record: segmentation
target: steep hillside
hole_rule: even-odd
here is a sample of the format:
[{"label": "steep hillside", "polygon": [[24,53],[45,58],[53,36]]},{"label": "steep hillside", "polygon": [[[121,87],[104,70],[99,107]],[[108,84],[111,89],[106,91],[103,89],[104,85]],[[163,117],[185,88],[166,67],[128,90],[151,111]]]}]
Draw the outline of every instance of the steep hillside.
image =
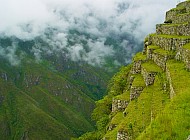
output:
[{"label": "steep hillside", "polygon": [[[10,57],[10,58],[0,57],[0,130],[0,136],[2,140],[15,139],[41,139],[39,140],[48,139],[62,139],[66,140],[72,137],[76,137],[90,130],[94,130],[94,123],[90,120],[90,115],[95,106],[95,101],[102,98],[106,90],[106,84],[110,76],[110,74],[103,69],[89,65],[84,62],[74,62],[66,59],[59,53],[53,55],[51,54],[43,53],[39,61],[35,57],[35,55],[32,51],[32,45],[39,44],[38,40],[25,41],[14,38],[0,38],[0,46],[4,48],[4,53],[9,54],[5,56]],[[11,61],[17,63],[16,56],[21,56],[24,58],[17,64],[11,64],[7,61],[11,58]],[[11,49],[12,44],[16,44],[17,49],[14,56]],[[45,42],[40,42],[46,45]]]},{"label": "steep hillside", "polygon": [[190,101],[189,103],[190,95],[190,62],[190,26],[189,22],[190,16],[190,1],[186,1],[177,5],[177,7],[168,11],[166,14],[166,19],[164,24],[158,24],[156,27],[156,33],[148,35],[144,43],[144,50],[134,56],[132,64],[126,67],[122,68],[120,72],[113,77],[108,90],[110,92],[104,98],[96,103],[96,108],[91,116],[97,123],[97,131],[95,132],[88,133],[79,138],[89,140],[97,139],[110,140],[125,140],[140,139],[138,140],[153,139],[178,139],[180,140],[189,139],[190,135]]}]

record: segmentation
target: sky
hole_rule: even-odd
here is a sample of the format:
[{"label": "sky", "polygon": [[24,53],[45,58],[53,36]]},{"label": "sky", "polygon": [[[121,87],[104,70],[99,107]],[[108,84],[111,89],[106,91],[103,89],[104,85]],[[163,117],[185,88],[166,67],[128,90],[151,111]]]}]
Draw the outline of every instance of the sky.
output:
[{"label": "sky", "polygon": [[[123,47],[128,55],[132,56],[135,51],[133,50],[138,50],[138,43],[133,45],[128,36],[133,36],[133,41],[142,42],[145,36],[150,33],[155,32],[155,25],[164,22],[165,12],[170,9],[176,6],[179,0],[127,0],[0,0],[1,5],[0,12],[0,37],[9,37],[14,36],[23,40],[31,40],[37,37],[41,37],[50,43],[52,47],[51,50],[60,50],[66,48],[70,59],[74,61],[83,60],[93,65],[101,65],[104,61],[104,56],[113,56],[115,53],[114,46],[105,44],[107,38],[110,37],[120,40],[120,47]],[[71,30],[77,30],[80,34],[75,38],[71,37],[76,42],[79,40],[85,40],[90,50],[86,51],[80,41],[68,47],[68,38]],[[8,49],[10,53],[6,55],[14,54],[16,48],[14,43],[11,51],[11,46],[8,48],[2,48],[0,45],[0,55],[7,57],[4,52]],[[49,50],[42,48],[39,49],[33,48],[34,53],[39,60],[41,50]],[[51,38],[47,38],[46,35],[48,29],[54,29]],[[91,35],[89,39],[85,35],[85,34]],[[126,63],[128,63],[129,59],[126,59]],[[10,59],[11,62],[15,56]],[[116,63],[121,63],[117,61]],[[18,64],[14,62],[13,64]]]}]

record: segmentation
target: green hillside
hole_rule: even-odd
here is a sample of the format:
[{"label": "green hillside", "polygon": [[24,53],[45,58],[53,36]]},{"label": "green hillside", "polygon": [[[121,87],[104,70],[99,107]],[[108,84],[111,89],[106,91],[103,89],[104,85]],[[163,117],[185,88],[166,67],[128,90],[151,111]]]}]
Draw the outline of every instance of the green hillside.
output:
[{"label": "green hillside", "polygon": [[96,102],[96,107],[92,114],[92,118],[96,121],[97,130],[86,134],[79,138],[81,140],[132,140],[136,139],[141,140],[156,140],[154,139],[162,140],[182,140],[189,139],[190,135],[190,105],[189,101],[190,95],[189,83],[190,75],[190,30],[190,26],[189,22],[190,16],[190,1],[186,1],[177,5],[176,8],[169,10],[166,14],[166,20],[164,24],[158,24],[156,27],[156,33],[148,35],[144,42],[144,50],[134,56],[133,61],[130,65],[122,68],[112,79],[108,88],[108,95],[103,98],[103,99]]},{"label": "green hillside", "polygon": [[[2,140],[23,139],[44,140],[49,139],[66,140],[72,137],[77,137],[86,132],[94,130],[94,123],[91,119],[91,113],[95,106],[95,101],[102,98],[105,94],[107,83],[111,74],[101,68],[96,68],[83,62],[79,63],[66,60],[58,54],[53,56],[45,53],[42,56],[40,61],[36,61],[34,55],[31,51],[31,47],[33,46],[35,41],[24,41],[16,39],[17,44],[17,55],[19,56],[24,55],[19,65],[11,65],[6,58],[1,57],[0,62],[0,136]],[[7,49],[15,40],[15,39],[7,38],[0,38],[0,45]],[[9,50],[6,50],[9,54]]]}]

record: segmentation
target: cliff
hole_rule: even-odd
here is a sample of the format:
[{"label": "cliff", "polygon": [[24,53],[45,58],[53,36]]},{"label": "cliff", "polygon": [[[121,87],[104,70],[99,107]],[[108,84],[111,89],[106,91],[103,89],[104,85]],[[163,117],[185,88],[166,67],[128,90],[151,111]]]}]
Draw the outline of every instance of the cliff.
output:
[{"label": "cliff", "polygon": [[108,90],[108,95],[96,103],[96,108],[92,114],[92,118],[97,121],[97,132],[89,133],[78,139],[81,139],[126,140],[141,139],[141,140],[148,139],[188,139],[190,132],[190,85],[190,26],[190,1],[187,1],[180,3],[174,8],[166,12],[166,18],[164,24],[160,24],[156,25],[156,33],[148,35],[144,42],[144,50],[134,56],[132,64],[126,67],[123,67],[120,72],[113,77]]}]

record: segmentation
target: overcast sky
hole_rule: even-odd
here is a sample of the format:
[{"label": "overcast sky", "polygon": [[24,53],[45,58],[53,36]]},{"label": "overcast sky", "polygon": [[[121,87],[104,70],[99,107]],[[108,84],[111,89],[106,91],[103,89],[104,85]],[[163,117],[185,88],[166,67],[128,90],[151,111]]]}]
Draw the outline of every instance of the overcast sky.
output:
[{"label": "overcast sky", "polygon": [[[0,36],[15,36],[21,39],[32,39],[38,36],[42,36],[47,28],[53,28],[57,30],[56,34],[54,36],[51,40],[52,46],[55,44],[59,44],[58,47],[63,48],[67,45],[68,30],[75,29],[80,32],[84,32],[92,35],[98,37],[97,41],[88,40],[88,45],[90,45],[90,49],[91,51],[87,53],[82,57],[78,53],[84,50],[82,45],[78,44],[69,48],[70,56],[73,60],[79,59],[83,59],[90,62],[95,60],[97,63],[101,63],[100,59],[105,55],[112,55],[114,52],[112,48],[108,46],[104,45],[106,38],[112,34],[119,36],[126,33],[131,35],[135,37],[138,41],[142,41],[146,35],[150,33],[155,32],[155,25],[158,23],[163,23],[166,11],[176,6],[179,0],[0,0]],[[128,40],[123,39],[121,43],[125,46],[128,44]]]}]

